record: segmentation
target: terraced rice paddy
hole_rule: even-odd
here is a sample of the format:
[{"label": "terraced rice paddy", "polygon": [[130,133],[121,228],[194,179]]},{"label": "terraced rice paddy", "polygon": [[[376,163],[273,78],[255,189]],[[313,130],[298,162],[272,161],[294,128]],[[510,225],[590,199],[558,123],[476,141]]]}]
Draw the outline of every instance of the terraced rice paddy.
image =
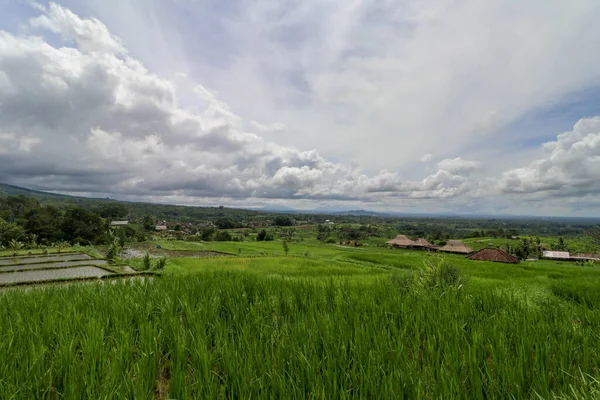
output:
[{"label": "terraced rice paddy", "polygon": [[87,261],[84,260],[80,261],[70,261],[47,263],[30,264],[16,265],[12,265],[0,266],[0,273],[5,272],[27,271],[31,270],[50,269],[67,268],[81,266],[99,266],[108,264],[105,260],[89,260]]},{"label": "terraced rice paddy", "polygon": [[80,266],[82,267],[63,268],[56,270],[35,270],[0,274],[0,284],[13,283],[20,282],[18,283],[49,281],[61,279],[95,277],[99,278],[113,273],[97,267],[89,266]]},{"label": "terraced rice paddy", "polygon": [[88,260],[92,258],[89,255],[81,253],[82,254],[76,254],[53,255],[49,256],[29,256],[7,257],[0,258],[0,266],[7,265],[25,264],[36,263],[41,263],[62,261]]},{"label": "terraced rice paddy", "polygon": [[[4,257],[0,258],[0,286],[49,282],[72,279],[101,278],[117,274],[110,269],[106,260],[94,259],[87,254],[79,253],[69,253],[46,256],[36,256]],[[124,271],[130,273],[134,271],[129,268],[123,268]]]}]

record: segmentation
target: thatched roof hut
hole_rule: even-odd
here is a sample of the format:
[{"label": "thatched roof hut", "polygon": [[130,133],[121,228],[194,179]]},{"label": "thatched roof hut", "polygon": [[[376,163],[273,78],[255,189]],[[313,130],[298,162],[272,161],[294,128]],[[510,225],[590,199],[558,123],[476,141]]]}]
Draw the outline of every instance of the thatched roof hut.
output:
[{"label": "thatched roof hut", "polygon": [[465,245],[462,241],[458,240],[449,240],[446,244],[446,245],[440,248],[439,249],[439,250],[444,252],[453,253],[468,254],[473,252],[473,250]]},{"label": "thatched roof hut", "polygon": [[426,248],[433,248],[434,246],[425,239],[423,238],[419,238],[414,242],[413,247]]},{"label": "thatched roof hut", "polygon": [[405,235],[398,235],[393,239],[386,242],[386,243],[393,246],[394,247],[409,247],[414,246],[415,242],[411,240]]},{"label": "thatched roof hut", "polygon": [[488,261],[507,263],[511,263],[515,264],[519,263],[519,259],[512,255],[501,249],[495,248],[485,248],[467,256],[467,258],[471,260]]}]

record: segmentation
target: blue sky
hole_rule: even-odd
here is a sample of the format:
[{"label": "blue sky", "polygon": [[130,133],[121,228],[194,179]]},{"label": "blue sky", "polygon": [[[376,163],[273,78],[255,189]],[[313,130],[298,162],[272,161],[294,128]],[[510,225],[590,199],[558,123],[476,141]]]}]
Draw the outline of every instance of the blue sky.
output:
[{"label": "blue sky", "polygon": [[[277,204],[301,208],[323,207],[356,208],[412,212],[473,211],[549,215],[596,215],[600,209],[600,71],[597,67],[600,60],[600,3],[529,0],[525,2],[426,0],[372,0],[242,1],[165,0],[32,2],[0,0],[0,103],[0,140],[0,180],[46,190],[188,204],[223,204],[241,206]],[[60,159],[65,152],[74,152],[72,157]]]}]

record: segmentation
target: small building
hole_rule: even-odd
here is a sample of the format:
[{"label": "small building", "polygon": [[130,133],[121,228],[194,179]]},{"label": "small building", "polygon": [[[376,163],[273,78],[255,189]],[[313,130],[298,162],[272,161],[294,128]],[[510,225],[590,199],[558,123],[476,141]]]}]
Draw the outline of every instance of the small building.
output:
[{"label": "small building", "polygon": [[414,246],[415,242],[411,240],[405,235],[398,235],[393,239],[388,241],[385,243],[394,247],[406,248]]},{"label": "small building", "polygon": [[519,263],[519,259],[512,255],[501,249],[495,248],[485,248],[467,256],[468,259],[473,260],[483,261],[487,261],[516,264]]},{"label": "small building", "polygon": [[465,245],[462,241],[458,240],[449,240],[446,244],[446,245],[438,249],[438,250],[443,252],[463,254],[468,254],[473,252],[473,250]]},{"label": "small building", "polygon": [[167,226],[165,225],[156,225],[155,227],[155,231],[167,231]]},{"label": "small building", "polygon": [[324,225],[332,225],[336,224],[334,222],[330,220],[326,220],[324,223]]},{"label": "small building", "polygon": [[111,227],[118,227],[128,225],[129,221],[112,221],[110,224]]},{"label": "small building", "polygon": [[423,238],[420,238],[415,241],[414,242],[413,247],[423,249],[435,249],[435,246]]},{"label": "small building", "polygon": [[547,259],[558,260],[569,261],[571,257],[569,252],[559,251],[543,251],[542,254],[542,258]]}]

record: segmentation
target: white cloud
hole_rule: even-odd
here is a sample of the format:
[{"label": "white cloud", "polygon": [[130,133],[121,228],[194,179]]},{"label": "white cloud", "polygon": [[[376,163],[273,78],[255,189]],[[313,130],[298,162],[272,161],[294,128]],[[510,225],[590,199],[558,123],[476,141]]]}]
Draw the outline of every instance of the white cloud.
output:
[{"label": "white cloud", "polygon": [[499,185],[502,191],[509,193],[529,193],[550,191],[560,196],[577,196],[598,193],[600,189],[600,117],[581,119],[571,131],[558,135],[556,141],[545,143],[543,147],[547,154],[545,158],[536,160],[526,167],[512,169],[503,173]]},{"label": "white cloud", "polygon": [[125,53],[126,51],[119,38],[111,35],[104,24],[96,19],[82,19],[69,10],[55,3],[51,2],[45,13],[35,18],[31,19],[30,24],[31,28],[46,29],[60,35],[65,40],[71,40],[75,41],[79,50],[83,52],[96,52]]},{"label": "white cloud", "polygon": [[[203,52],[199,70],[157,75],[134,55],[141,51],[124,46],[131,37],[121,40],[96,18],[83,18],[53,2],[30,22],[30,35],[0,32],[0,179],[41,188],[83,193],[112,193],[129,198],[185,199],[189,198],[280,199],[376,202],[390,208],[411,201],[417,208],[430,199],[466,207],[503,206],[551,192],[569,198],[565,205],[585,197],[587,204],[594,204],[599,182],[598,118],[583,119],[573,129],[544,146],[548,156],[521,168],[509,167],[486,178],[487,159],[444,158],[432,169],[414,162],[430,163],[435,155],[479,154],[463,149],[471,140],[497,128],[541,104],[598,81],[596,52],[576,34],[565,34],[565,27],[577,27],[577,33],[594,34],[599,28],[587,20],[595,9],[587,3],[568,7],[558,2],[544,3],[542,9],[530,5],[515,9],[500,1],[455,3],[444,0],[430,3],[359,2],[341,3],[302,2],[284,11],[278,3],[259,1],[246,11],[215,20],[216,29],[228,28],[221,53],[210,53],[216,57],[232,56],[212,69],[201,63],[217,62]],[[54,45],[49,31],[64,40],[63,47]],[[201,70],[211,79],[193,82]],[[543,23],[548,16],[557,22],[555,27]],[[134,2],[137,11],[152,6]],[[498,22],[510,16],[515,24]],[[106,2],[91,3],[104,10]]]},{"label": "white cloud", "polygon": [[440,161],[437,165],[440,170],[444,170],[456,174],[468,174],[475,170],[479,165],[477,162],[463,160],[461,157],[458,157],[453,159],[447,159]]},{"label": "white cloud", "polygon": [[420,158],[421,163],[422,162],[425,163],[430,162],[433,156],[429,153],[424,155]]}]

